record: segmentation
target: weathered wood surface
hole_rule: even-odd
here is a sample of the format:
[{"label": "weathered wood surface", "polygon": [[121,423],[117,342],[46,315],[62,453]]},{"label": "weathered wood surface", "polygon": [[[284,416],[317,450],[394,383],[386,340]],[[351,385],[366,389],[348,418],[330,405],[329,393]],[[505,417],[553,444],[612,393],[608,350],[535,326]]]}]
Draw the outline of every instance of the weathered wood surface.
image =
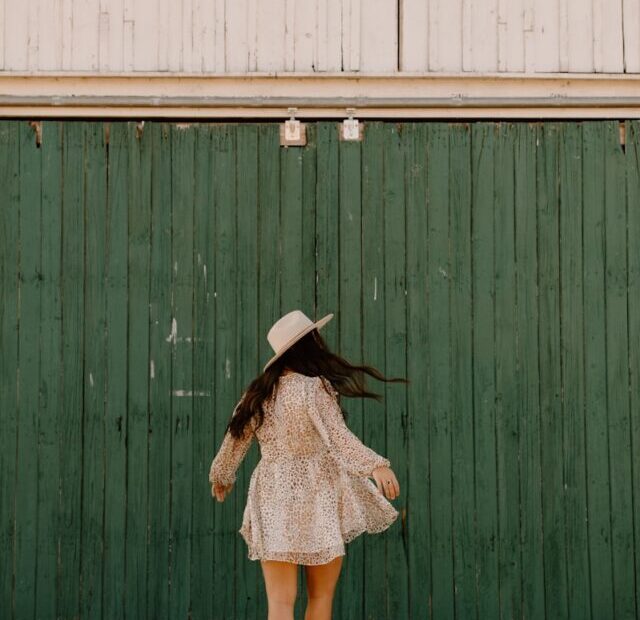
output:
[{"label": "weathered wood surface", "polygon": [[[639,526],[640,364],[640,123],[627,121],[625,148],[619,144],[619,122],[366,123],[363,143],[340,142],[335,122],[309,123],[307,147],[280,148],[277,123],[199,124],[43,121],[40,146],[28,122],[0,122],[0,463],[0,606],[3,618],[264,618],[266,604],[259,563],[249,561],[239,533],[249,477],[260,451],[252,446],[231,498],[219,505],[211,497],[206,474],[237,396],[271,354],[264,334],[277,317],[296,306],[315,316],[336,312],[324,335],[330,344],[354,360],[364,359],[392,375],[410,376],[410,386],[371,384],[386,395],[384,403],[345,401],[350,426],[371,447],[389,456],[400,481],[399,520],[382,536],[362,536],[350,544],[336,603],[338,617],[395,618],[634,618],[640,601],[637,536]],[[297,612],[302,613],[305,587],[302,578]]]},{"label": "weathered wood surface", "polygon": [[59,0],[31,0],[27,2],[0,0],[0,71],[168,72],[177,73],[328,72],[522,72],[631,73],[640,71],[640,0],[461,0],[317,0],[310,2],[239,0]]}]

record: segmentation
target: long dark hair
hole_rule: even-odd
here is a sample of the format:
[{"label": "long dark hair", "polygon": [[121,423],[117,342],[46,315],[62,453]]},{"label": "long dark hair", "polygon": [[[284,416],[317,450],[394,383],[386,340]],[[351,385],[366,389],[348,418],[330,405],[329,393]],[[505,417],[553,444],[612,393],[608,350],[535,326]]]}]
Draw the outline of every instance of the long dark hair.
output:
[{"label": "long dark hair", "polygon": [[239,438],[243,436],[247,425],[253,420],[254,431],[262,425],[264,417],[262,405],[274,392],[279,378],[285,368],[309,376],[324,376],[333,386],[339,394],[350,397],[372,398],[378,401],[382,399],[381,395],[368,390],[365,385],[365,373],[383,382],[408,383],[408,379],[397,377],[386,377],[374,367],[367,365],[354,365],[339,355],[330,351],[318,330],[314,329],[303,337],[288,349],[265,370],[250,383],[228,424],[227,429],[233,437]]}]

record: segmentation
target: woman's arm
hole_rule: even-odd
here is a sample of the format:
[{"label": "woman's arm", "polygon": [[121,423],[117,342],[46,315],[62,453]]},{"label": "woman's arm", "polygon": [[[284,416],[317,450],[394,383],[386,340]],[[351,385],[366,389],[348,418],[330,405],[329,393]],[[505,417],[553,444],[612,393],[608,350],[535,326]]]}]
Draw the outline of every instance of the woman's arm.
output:
[{"label": "woman's arm", "polygon": [[[240,438],[235,438],[228,432],[226,432],[220,447],[211,464],[209,474],[209,482],[213,485],[227,486],[235,482],[237,470],[252,442],[254,435],[248,423],[244,430],[244,437]],[[236,415],[238,408],[244,397],[244,393],[240,400],[236,405],[233,411],[232,416]]]},{"label": "woman's arm", "polygon": [[364,444],[347,426],[337,400],[338,393],[328,380],[323,377],[315,377],[310,383],[309,414],[314,425],[332,456],[345,468],[353,474],[363,477],[370,477],[374,469],[381,466],[390,467],[390,461]]}]

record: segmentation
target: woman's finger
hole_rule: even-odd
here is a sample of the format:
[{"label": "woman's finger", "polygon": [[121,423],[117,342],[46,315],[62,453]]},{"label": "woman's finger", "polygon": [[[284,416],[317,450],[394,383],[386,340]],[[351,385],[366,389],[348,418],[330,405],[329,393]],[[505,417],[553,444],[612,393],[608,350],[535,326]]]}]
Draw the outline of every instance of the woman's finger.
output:
[{"label": "woman's finger", "polygon": [[385,495],[385,493],[383,487],[384,486],[380,478],[379,474],[374,474],[373,477],[379,492],[383,495]]},{"label": "woman's finger", "polygon": [[390,499],[396,499],[397,495],[396,489],[393,480],[390,480],[390,484],[387,485],[390,495]]},{"label": "woman's finger", "polygon": [[220,485],[216,485],[213,487],[213,491],[216,499],[220,502],[224,501],[224,487]]}]

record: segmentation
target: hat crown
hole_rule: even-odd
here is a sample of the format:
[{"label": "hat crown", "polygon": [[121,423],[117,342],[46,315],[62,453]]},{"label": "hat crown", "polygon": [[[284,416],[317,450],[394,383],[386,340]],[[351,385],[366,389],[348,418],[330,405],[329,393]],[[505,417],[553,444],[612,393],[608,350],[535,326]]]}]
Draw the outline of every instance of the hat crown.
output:
[{"label": "hat crown", "polygon": [[313,324],[313,321],[300,310],[293,310],[282,317],[272,326],[267,335],[267,339],[274,352],[278,353],[280,349],[286,345],[290,340]]}]

